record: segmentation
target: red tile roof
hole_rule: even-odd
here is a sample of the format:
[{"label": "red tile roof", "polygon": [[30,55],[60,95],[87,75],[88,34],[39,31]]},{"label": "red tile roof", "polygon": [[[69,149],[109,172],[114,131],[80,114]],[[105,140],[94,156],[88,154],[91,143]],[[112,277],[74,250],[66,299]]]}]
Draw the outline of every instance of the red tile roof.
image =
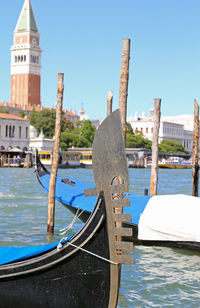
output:
[{"label": "red tile roof", "polygon": [[29,121],[29,120],[16,115],[4,113],[0,113],[0,119],[5,119],[16,120]]}]

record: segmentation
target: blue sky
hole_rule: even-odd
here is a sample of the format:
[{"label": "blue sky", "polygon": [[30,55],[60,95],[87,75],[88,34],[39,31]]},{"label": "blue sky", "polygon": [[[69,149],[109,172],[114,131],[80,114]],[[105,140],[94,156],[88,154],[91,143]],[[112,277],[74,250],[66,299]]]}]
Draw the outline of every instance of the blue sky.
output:
[{"label": "blue sky", "polygon": [[[78,112],[83,104],[84,109],[91,119],[99,119],[105,117],[107,94],[111,88],[114,93],[113,109],[118,108],[119,77],[120,73],[122,42],[123,38],[131,38],[129,87],[128,92],[128,108],[127,115],[132,116],[137,111],[140,115],[143,111],[148,114],[153,105],[153,100],[158,97],[162,99],[161,109],[162,115],[176,115],[186,113],[193,114],[193,101],[195,97],[200,103],[200,0],[103,0],[99,1],[91,0],[31,0],[40,33],[40,46],[42,50],[41,95],[42,105],[49,107],[56,102],[57,76],[59,72],[64,73],[64,96],[63,107],[67,109],[74,108]],[[23,5],[24,0],[0,0],[1,13],[0,24],[0,35],[1,39],[0,62],[1,71],[0,84],[0,101],[9,101],[10,91],[10,49],[13,42],[13,32]]]}]

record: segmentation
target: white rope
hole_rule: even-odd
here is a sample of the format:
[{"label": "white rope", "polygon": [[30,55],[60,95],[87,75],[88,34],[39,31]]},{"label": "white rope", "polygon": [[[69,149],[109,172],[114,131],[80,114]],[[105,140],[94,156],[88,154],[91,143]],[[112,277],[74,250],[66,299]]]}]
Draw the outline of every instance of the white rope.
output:
[{"label": "white rope", "polygon": [[83,209],[79,214],[79,209],[78,207],[76,214],[73,219],[71,223],[66,227],[60,230],[59,229],[59,233],[60,235],[64,235],[71,229],[72,229],[73,226],[77,219],[78,218],[81,216],[84,211]]},{"label": "white rope", "polygon": [[[115,262],[103,257],[89,251],[81,247],[75,245],[69,242],[66,242],[70,245],[82,251],[92,255],[109,263],[116,265],[117,265],[119,264]],[[59,250],[63,247],[62,242],[62,241],[66,239],[61,239],[60,243],[57,246],[57,250]]]}]

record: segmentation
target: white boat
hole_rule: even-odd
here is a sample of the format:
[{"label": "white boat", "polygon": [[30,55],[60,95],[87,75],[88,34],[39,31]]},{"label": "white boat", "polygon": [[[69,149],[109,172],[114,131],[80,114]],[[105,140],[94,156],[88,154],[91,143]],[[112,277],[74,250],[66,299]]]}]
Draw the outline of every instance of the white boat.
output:
[{"label": "white boat", "polygon": [[163,159],[158,163],[158,167],[160,168],[175,169],[188,169],[192,168],[192,164],[190,160],[186,160],[181,157],[170,157],[167,159]]}]

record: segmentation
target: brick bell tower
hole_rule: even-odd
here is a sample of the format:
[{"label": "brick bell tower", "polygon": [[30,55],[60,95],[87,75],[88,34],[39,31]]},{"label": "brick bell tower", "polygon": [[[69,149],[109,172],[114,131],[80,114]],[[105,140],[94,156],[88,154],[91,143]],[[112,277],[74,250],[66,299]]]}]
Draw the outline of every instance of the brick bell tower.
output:
[{"label": "brick bell tower", "polygon": [[41,105],[40,96],[40,83],[41,61],[41,53],[42,51],[39,46],[40,33],[39,33],[35,18],[30,0],[25,0],[23,7],[14,32],[14,43],[11,49],[11,86],[10,103],[22,106],[36,106]]}]

